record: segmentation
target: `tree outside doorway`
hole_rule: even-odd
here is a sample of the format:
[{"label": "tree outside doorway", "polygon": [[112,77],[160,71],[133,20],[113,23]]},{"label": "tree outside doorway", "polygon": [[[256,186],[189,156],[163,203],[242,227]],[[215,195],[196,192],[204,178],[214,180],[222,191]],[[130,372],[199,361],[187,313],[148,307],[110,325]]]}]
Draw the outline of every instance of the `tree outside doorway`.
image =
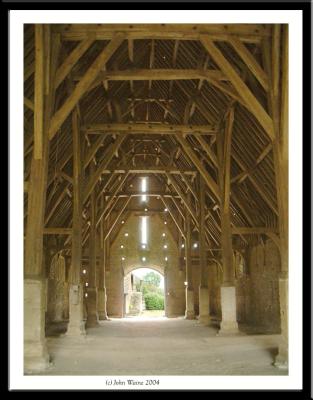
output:
[{"label": "tree outside doorway", "polygon": [[[128,305],[126,313],[128,315],[133,315],[143,317],[163,317],[165,312],[164,299],[164,279],[161,274],[151,269],[145,268],[139,268],[130,273],[131,276],[129,280],[132,283],[127,297]],[[139,298],[142,304],[138,305]]]}]

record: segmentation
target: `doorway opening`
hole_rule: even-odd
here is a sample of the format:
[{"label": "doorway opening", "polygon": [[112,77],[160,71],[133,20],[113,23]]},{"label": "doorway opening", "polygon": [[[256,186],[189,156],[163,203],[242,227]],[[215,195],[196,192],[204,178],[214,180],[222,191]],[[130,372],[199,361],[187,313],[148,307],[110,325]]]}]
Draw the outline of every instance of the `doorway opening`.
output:
[{"label": "doorway opening", "polygon": [[138,267],[129,272],[124,278],[124,317],[139,317],[143,318],[164,317],[165,315],[164,277],[161,273],[151,268],[146,268]]}]

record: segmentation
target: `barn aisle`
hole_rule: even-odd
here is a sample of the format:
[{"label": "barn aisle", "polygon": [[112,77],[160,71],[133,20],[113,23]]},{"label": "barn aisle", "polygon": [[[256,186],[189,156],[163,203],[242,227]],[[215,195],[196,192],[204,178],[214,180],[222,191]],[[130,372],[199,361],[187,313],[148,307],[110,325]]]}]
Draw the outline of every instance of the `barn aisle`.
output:
[{"label": "barn aisle", "polygon": [[287,375],[289,371],[275,368],[272,364],[279,341],[279,335],[246,335],[242,333],[236,336],[226,337],[216,336],[217,329],[200,325],[196,320],[186,320],[182,318],[139,318],[134,317],[100,322],[100,327],[88,329],[88,335],[83,339],[74,339],[63,336],[51,336],[47,338],[49,352],[54,364],[43,374],[48,375],[194,375]]}]

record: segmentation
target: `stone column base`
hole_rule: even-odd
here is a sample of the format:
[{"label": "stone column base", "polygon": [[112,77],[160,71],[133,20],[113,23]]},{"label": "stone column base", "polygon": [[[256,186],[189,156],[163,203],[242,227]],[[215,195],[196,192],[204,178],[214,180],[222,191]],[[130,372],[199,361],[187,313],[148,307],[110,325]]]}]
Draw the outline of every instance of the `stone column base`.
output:
[{"label": "stone column base", "polygon": [[99,320],[109,320],[107,313],[106,306],[107,297],[106,294],[106,288],[103,288],[99,289],[98,287],[98,303],[97,301],[98,307],[98,316]]},{"label": "stone column base", "polygon": [[281,342],[279,346],[279,350],[278,354],[275,359],[274,365],[279,368],[284,369],[288,369],[288,277],[287,272],[282,272],[279,281],[279,288],[280,306],[281,328]]},{"label": "stone column base", "polygon": [[84,338],[86,334],[85,329],[85,324],[83,320],[83,289],[81,285],[71,285],[69,292],[69,321],[66,336],[73,337],[78,337],[76,338],[82,337]]},{"label": "stone column base", "polygon": [[24,373],[31,373],[41,371],[45,369],[49,366],[49,355],[47,351],[45,337],[45,322],[46,288],[45,282],[39,279],[25,279],[24,282]]},{"label": "stone column base", "polygon": [[234,286],[221,286],[221,297],[222,319],[218,335],[233,335],[239,333],[237,320],[236,319],[236,291]]},{"label": "stone column base", "polygon": [[193,290],[186,288],[186,306],[185,315],[185,319],[195,319],[194,302],[194,294]]},{"label": "stone column base", "polygon": [[86,328],[90,328],[99,326],[99,318],[97,308],[97,289],[95,288],[91,288],[89,287],[87,291],[88,295],[87,302],[87,315]]},{"label": "stone column base", "polygon": [[29,374],[38,372],[42,371],[46,369],[50,366],[50,358],[46,346],[45,341],[41,342],[37,341],[24,341],[24,374]]},{"label": "stone column base", "polygon": [[226,335],[234,335],[239,334],[238,323],[233,321],[221,321],[220,325],[220,329],[218,333],[219,336]]},{"label": "stone column base", "polygon": [[275,359],[274,366],[281,369],[288,369],[288,346],[286,343],[282,343],[279,347],[279,350],[278,354]]},{"label": "stone column base", "polygon": [[209,291],[207,287],[201,287],[200,285],[199,290],[199,313],[198,322],[203,325],[207,326],[210,322],[209,309]]}]

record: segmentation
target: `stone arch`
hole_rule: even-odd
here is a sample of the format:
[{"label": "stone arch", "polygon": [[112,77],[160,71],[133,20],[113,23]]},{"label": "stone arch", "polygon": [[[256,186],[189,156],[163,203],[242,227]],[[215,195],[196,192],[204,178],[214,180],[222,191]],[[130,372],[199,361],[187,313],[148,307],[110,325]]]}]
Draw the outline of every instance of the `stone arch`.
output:
[{"label": "stone arch", "polygon": [[[135,308],[138,314],[138,300],[139,296],[141,300],[139,302],[143,302],[143,297],[141,293],[136,291],[135,292],[131,290],[133,284],[131,281],[131,276],[132,272],[137,270],[144,269],[151,270],[156,272],[163,276],[164,280],[164,307],[165,315],[167,314],[166,291],[166,268],[162,268],[161,266],[154,264],[142,265],[132,264],[125,267],[123,267],[124,285],[123,311],[124,316],[130,313],[130,308],[133,303],[133,299],[135,298],[135,304],[136,304]],[[139,314],[144,309],[140,306],[140,310]]]},{"label": "stone arch", "polygon": [[124,276],[125,276],[131,272],[138,269],[142,269],[146,268],[147,269],[151,269],[159,273],[164,276],[165,274],[164,267],[154,264],[149,264],[145,266],[141,265],[134,264],[127,266],[123,267]]}]

